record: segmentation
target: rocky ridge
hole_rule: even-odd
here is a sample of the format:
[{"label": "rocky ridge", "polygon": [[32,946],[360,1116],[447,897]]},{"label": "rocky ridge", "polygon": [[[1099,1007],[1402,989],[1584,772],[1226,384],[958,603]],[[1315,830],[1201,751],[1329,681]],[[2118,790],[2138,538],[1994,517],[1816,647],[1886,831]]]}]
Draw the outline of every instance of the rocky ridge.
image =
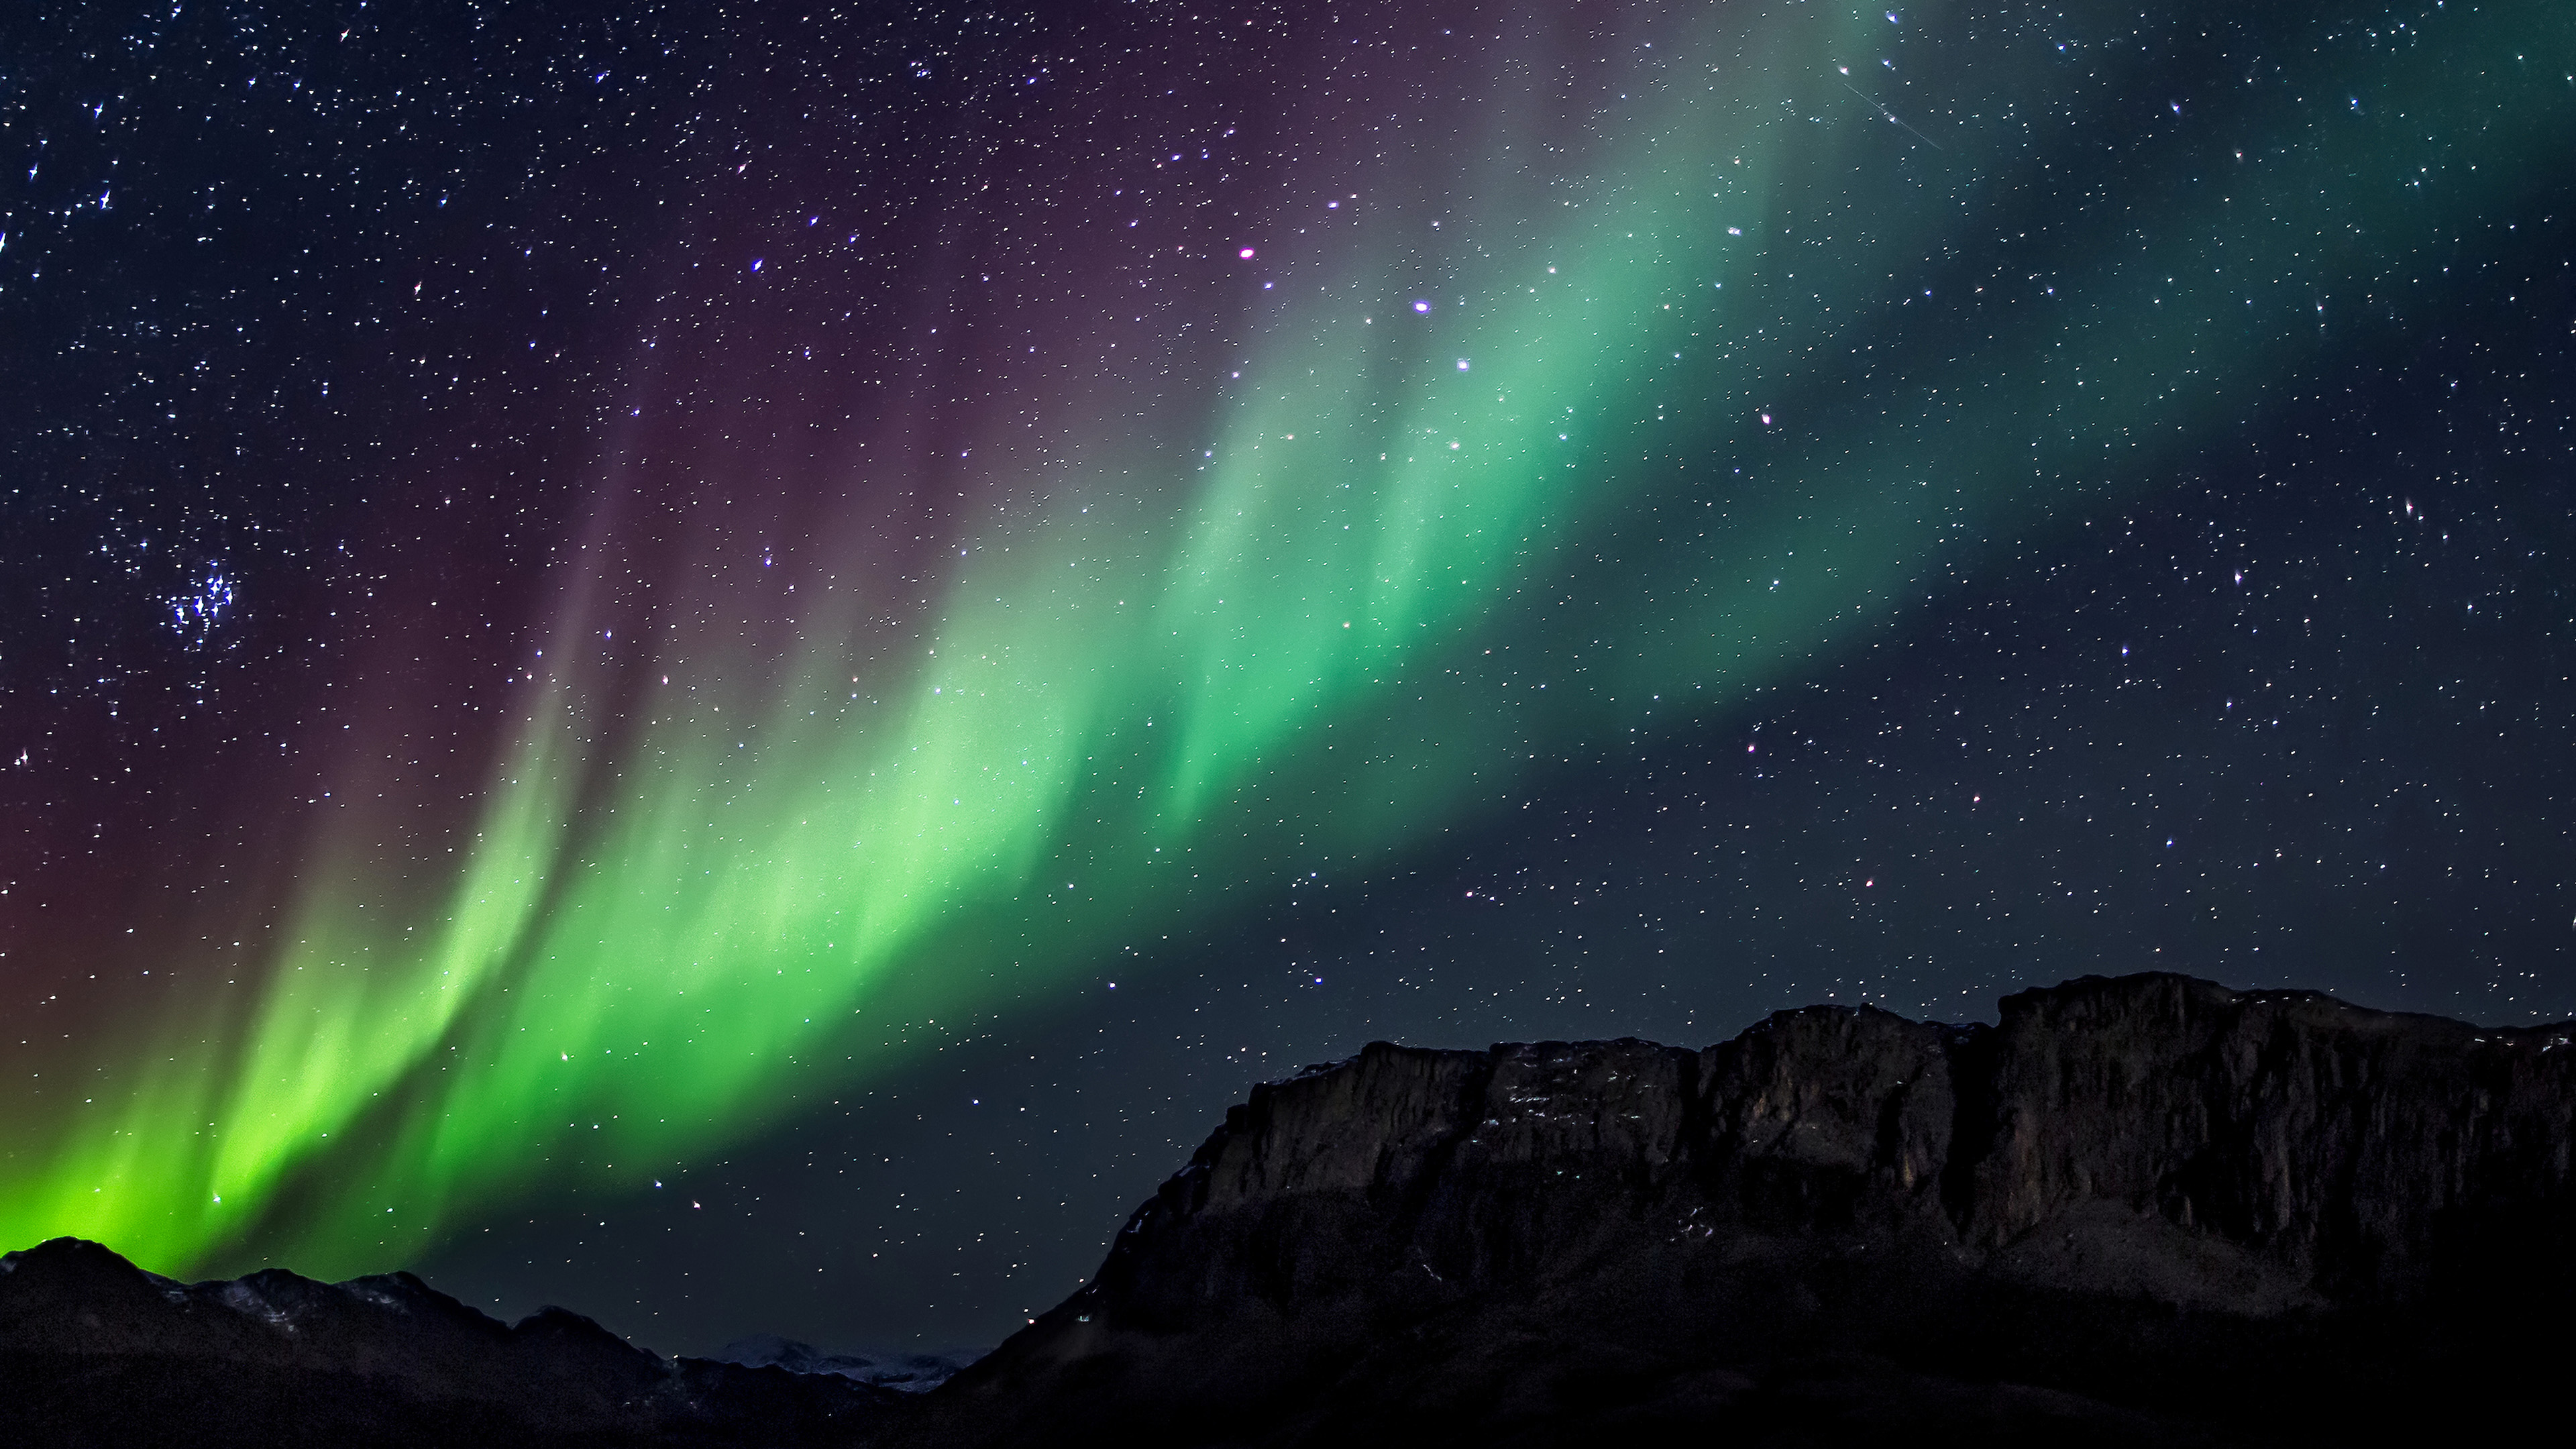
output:
[{"label": "rocky ridge", "polygon": [[61,1446],[316,1444],[394,1446],[492,1445],[719,1446],[836,1444],[900,1396],[847,1378],[684,1358],[669,1362],[564,1309],[549,1307],[507,1326],[401,1272],[329,1285],[273,1268],[237,1279],[183,1284],[145,1272],[102,1246],[73,1238],[0,1255],[0,1441]]},{"label": "rocky ridge", "polygon": [[2312,992],[2244,992],[2178,975],[2086,979],[2006,998],[1996,1026],[1926,1025],[1867,1007],[1784,1011],[1729,1042],[1697,1052],[1634,1041],[1505,1045],[1480,1053],[1372,1045],[1356,1059],[1258,1088],[1120,1232],[1096,1280],[951,1385],[930,1435],[941,1442],[1034,1442],[1027,1425],[1115,1421],[1173,1442],[1306,1444],[1398,1427],[1416,1442],[1573,1442],[1609,1423],[1731,1428],[1752,1443],[1923,1420],[1991,1438],[2295,1438],[2333,1418],[2304,1401],[2332,1389],[2396,1414],[2391,1364],[2419,1383],[2428,1355],[2486,1383],[2519,1351],[2494,1285],[2568,1278],[2576,1136],[2576,1059],[2567,1025],[2510,1030],[2366,1010]]}]

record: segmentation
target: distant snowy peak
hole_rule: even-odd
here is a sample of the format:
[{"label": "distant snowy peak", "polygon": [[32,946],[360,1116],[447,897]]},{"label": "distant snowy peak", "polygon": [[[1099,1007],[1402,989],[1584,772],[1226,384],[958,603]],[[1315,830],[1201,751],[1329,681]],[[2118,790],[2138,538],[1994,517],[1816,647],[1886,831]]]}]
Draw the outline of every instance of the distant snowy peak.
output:
[{"label": "distant snowy peak", "polygon": [[895,1352],[826,1353],[807,1343],[768,1333],[735,1339],[714,1355],[715,1360],[754,1368],[776,1367],[798,1374],[828,1374],[899,1392],[920,1393],[933,1389],[982,1356],[984,1350],[954,1350],[939,1354]]}]

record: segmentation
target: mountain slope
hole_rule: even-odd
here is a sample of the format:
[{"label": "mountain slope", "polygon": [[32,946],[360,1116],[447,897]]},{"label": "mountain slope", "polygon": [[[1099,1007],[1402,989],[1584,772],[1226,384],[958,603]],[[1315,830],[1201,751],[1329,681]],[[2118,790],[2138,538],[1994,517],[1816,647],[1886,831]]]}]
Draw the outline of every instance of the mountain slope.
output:
[{"label": "mountain slope", "polygon": [[1922,1025],[1865,1007],[1790,1011],[1700,1053],[1631,1041],[1500,1046],[1482,1054],[1372,1046],[1355,1060],[1259,1088],[1124,1228],[1094,1282],[936,1395],[918,1443],[1062,1443],[1066,1425],[1108,1425],[1141,1442],[1295,1444],[1396,1436],[1418,1443],[1573,1442],[1614,1423],[1724,1429],[1751,1442],[1829,1442],[1907,1427],[2040,1442],[2079,1432],[2103,1442],[2303,1439],[2443,1409],[2455,1391],[2513,1392],[2516,1367],[2566,1337],[2526,1330],[2512,1285],[2567,1281],[2576,1077],[2567,1027],[2503,1030],[2363,1010],[2308,992],[2241,992],[2175,975],[2084,980],[2007,998],[1996,1027]]},{"label": "mountain slope", "polygon": [[188,1286],[148,1274],[98,1244],[60,1238],[0,1260],[0,1441],[63,1446],[335,1444],[385,1446],[504,1445],[785,1445],[839,1443],[898,1396],[844,1379],[690,1359],[666,1362],[577,1315],[551,1307],[508,1327],[400,1272],[327,1285],[279,1270]]}]

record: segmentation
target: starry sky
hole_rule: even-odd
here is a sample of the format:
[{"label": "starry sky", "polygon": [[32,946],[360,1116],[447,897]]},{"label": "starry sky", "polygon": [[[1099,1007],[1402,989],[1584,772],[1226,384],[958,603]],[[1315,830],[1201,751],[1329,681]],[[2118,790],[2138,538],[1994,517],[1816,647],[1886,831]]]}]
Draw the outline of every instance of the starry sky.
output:
[{"label": "starry sky", "polygon": [[1122,1218],[1253,1084],[1385,1038],[1430,1045],[1634,1035],[1696,1046],[1818,999],[1974,1020],[2004,991],[2090,972],[2167,969],[2497,1022],[2571,1015],[2576,328],[2576,18],[2548,0],[2393,5],[1637,3],[660,4],[30,0],[0,20],[0,1237],[92,1236],[167,1274],[415,1270],[496,1314],[562,1301],[667,1351],[766,1330],[836,1347],[988,1345],[1077,1286]]}]

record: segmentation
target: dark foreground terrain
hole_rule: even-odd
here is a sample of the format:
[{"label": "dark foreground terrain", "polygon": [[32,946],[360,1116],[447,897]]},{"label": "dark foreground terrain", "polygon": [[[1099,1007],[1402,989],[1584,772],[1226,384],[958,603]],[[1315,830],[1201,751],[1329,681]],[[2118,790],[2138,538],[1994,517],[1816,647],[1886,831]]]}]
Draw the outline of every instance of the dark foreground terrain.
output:
[{"label": "dark foreground terrain", "polygon": [[274,1269],[236,1280],[182,1285],[143,1272],[99,1244],[60,1239],[0,1258],[0,1445],[139,1446],[349,1445],[354,1446],[796,1446],[850,1443],[856,1425],[903,1396],[842,1377],[695,1359],[667,1361],[633,1346],[586,1318],[552,1307],[508,1327],[402,1273],[327,1285]]},{"label": "dark foreground terrain", "polygon": [[937,1390],[906,1396],[833,1375],[654,1357],[559,1309],[506,1328],[402,1275],[325,1286],[278,1272],[188,1287],[145,1275],[99,1246],[62,1240],[0,1259],[0,1440],[65,1444],[1046,1445],[1600,1444],[1681,1434],[1733,1444],[1949,1443],[2284,1444],[2474,1432],[2546,1412],[2575,1337],[2564,1305],[2576,1279],[2576,1056],[2567,1026],[2505,1030],[2367,1011],[2306,992],[2241,992],[2173,975],[2084,980],[2008,998],[1996,1027],[1924,1025],[1865,1008],[1790,1011],[1703,1052],[1625,1041],[1440,1052],[1383,1045],[1255,1092],[1125,1227],[1090,1285]]}]

